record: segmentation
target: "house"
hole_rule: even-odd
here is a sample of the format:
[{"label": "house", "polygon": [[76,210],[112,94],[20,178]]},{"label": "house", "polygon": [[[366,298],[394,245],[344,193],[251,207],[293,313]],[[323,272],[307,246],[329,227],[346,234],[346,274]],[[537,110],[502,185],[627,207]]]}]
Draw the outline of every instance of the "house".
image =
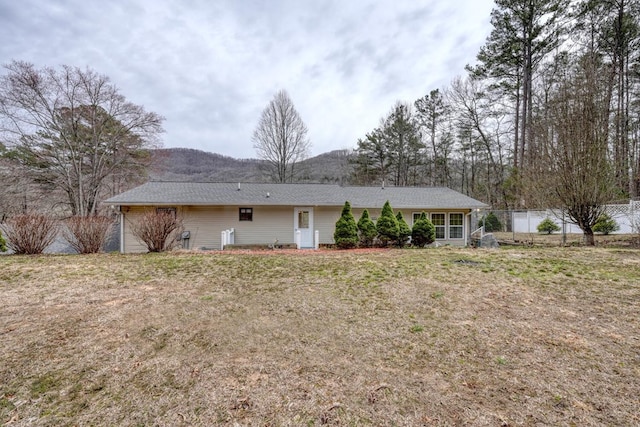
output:
[{"label": "house", "polygon": [[149,182],[104,201],[120,213],[121,252],[143,252],[147,249],[131,234],[130,225],[140,214],[149,209],[168,209],[183,218],[185,239],[183,246],[193,249],[221,249],[226,243],[249,244],[297,243],[299,248],[316,248],[321,244],[332,244],[335,225],[345,201],[350,202],[356,221],[366,207],[375,222],[383,205],[388,199],[395,212],[401,211],[410,227],[424,210],[435,225],[437,242],[455,245],[467,245],[472,226],[471,215],[475,210],[489,208],[484,203],[447,188],[389,187],[345,187],[337,185],[318,184],[211,183],[192,182]]}]

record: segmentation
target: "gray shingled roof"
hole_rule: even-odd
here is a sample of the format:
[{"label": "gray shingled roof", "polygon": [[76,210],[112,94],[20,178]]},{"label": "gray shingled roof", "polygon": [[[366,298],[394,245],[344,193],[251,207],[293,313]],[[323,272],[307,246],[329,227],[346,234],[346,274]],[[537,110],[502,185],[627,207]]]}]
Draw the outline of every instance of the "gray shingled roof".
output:
[{"label": "gray shingled roof", "polygon": [[150,182],[108,199],[104,203],[114,205],[222,205],[239,206],[243,205],[304,206],[341,206],[348,200],[354,208],[380,208],[388,199],[394,209],[409,208],[424,209],[473,208],[486,208],[488,205],[450,189],[441,187],[342,187],[338,185],[320,184],[197,183],[196,183],[192,182]]}]

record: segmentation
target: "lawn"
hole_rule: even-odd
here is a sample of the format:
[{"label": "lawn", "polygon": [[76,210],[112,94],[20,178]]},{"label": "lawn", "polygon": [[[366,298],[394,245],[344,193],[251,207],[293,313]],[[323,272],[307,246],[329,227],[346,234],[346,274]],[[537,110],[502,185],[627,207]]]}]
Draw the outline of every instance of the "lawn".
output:
[{"label": "lawn", "polygon": [[597,248],[517,248],[494,250],[442,248],[426,250],[320,251],[278,251],[259,253],[185,253],[129,255],[0,256],[0,422],[11,426],[92,425],[217,425],[292,426],[348,425],[445,426],[640,425],[640,250]]}]

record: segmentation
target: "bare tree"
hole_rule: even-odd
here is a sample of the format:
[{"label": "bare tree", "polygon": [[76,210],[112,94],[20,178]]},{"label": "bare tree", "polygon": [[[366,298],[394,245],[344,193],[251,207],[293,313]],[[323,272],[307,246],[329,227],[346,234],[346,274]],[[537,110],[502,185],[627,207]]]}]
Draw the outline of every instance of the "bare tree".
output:
[{"label": "bare tree", "polygon": [[5,66],[8,73],[0,77],[0,133],[8,143],[7,147],[13,157],[29,170],[33,181],[64,192],[72,215],[94,215],[100,200],[122,190],[123,181],[135,185],[131,178],[143,176],[150,156],[147,148],[152,148],[161,129],[162,117],[126,100],[108,78],[93,71],[64,66],[59,70],[48,68],[36,69],[32,64],[15,61]]},{"label": "bare tree", "polygon": [[549,110],[548,119],[539,133],[540,145],[539,160],[531,169],[528,184],[535,187],[542,204],[561,207],[571,220],[583,230],[586,245],[595,245],[593,227],[599,218],[605,211],[605,204],[613,201],[616,197],[615,186],[615,174],[608,155],[609,111],[609,85],[605,66],[595,53],[589,52],[575,58],[573,67],[560,79],[553,95],[545,107]]},{"label": "bare tree", "polygon": [[507,145],[504,141],[506,131],[503,123],[504,115],[493,94],[482,81],[472,78],[456,78],[452,83],[451,88],[445,92],[448,103],[454,111],[452,116],[461,141],[460,151],[465,170],[469,161],[470,174],[473,178],[467,188],[467,193],[475,197],[480,197],[493,205],[500,203],[507,207],[509,196],[506,191],[505,180],[507,173],[506,157]]},{"label": "bare tree", "polygon": [[293,182],[296,163],[307,158],[310,148],[310,142],[307,136],[308,129],[299,115],[286,91],[282,90],[277,93],[269,104],[263,111],[257,127],[254,132],[252,139],[259,158],[266,160],[270,166],[275,182]]}]

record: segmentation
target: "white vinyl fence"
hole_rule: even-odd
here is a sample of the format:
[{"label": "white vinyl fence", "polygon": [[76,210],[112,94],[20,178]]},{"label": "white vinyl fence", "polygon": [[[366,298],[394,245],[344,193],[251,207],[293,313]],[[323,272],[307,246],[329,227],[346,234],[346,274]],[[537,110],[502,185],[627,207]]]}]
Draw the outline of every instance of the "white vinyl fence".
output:
[{"label": "white vinyl fence", "polygon": [[[562,228],[564,221],[565,233],[582,233],[582,230],[576,225],[571,223],[568,217],[564,216],[561,210],[547,210],[545,211],[515,211],[511,212],[512,231],[518,233],[537,233],[537,227],[545,218],[549,218]],[[632,201],[628,204],[607,205],[606,212],[616,221],[620,228],[615,234],[627,234],[640,232],[640,201]]]}]

